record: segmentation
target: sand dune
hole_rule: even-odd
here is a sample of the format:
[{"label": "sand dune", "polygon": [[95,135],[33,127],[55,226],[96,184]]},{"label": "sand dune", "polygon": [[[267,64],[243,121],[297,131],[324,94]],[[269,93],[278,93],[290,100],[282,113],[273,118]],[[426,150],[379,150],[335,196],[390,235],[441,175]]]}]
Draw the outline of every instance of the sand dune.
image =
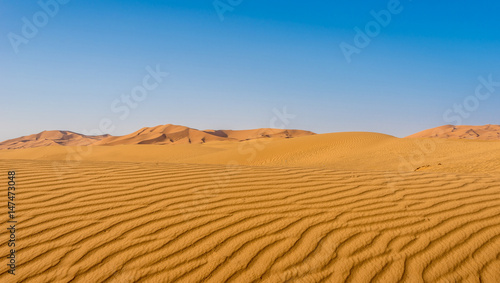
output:
[{"label": "sand dune", "polygon": [[298,130],[276,129],[265,128],[250,130],[208,130],[202,131],[178,125],[167,124],[154,127],[145,127],[131,134],[120,136],[100,135],[102,136],[88,136],[68,131],[46,131],[36,134],[0,142],[0,150],[7,149],[33,148],[37,147],[56,146],[76,146],[99,145],[118,145],[153,144],[157,145],[176,144],[200,144],[209,142],[224,141],[240,141],[267,138],[290,138],[313,135],[313,132]]},{"label": "sand dune", "polygon": [[266,129],[243,130],[239,131],[225,130],[208,130],[202,131],[182,126],[168,124],[154,127],[147,127],[128,135],[117,137],[109,137],[93,144],[95,145],[119,145],[150,144],[160,145],[169,144],[199,144],[218,141],[239,141],[263,138],[291,138],[309,135],[313,135],[314,133],[300,130]]},{"label": "sand dune", "polygon": [[[300,130],[277,129],[265,128],[249,130],[199,130],[183,126],[169,124],[153,127],[146,127],[128,135],[120,136],[112,136],[108,135],[98,136],[88,136],[68,131],[45,131],[41,133],[22,137],[6,141],[0,143],[0,150],[54,146],[72,146],[103,145],[111,146],[122,145],[156,145],[179,144],[201,144],[214,142],[233,141],[246,141],[266,138],[279,139],[284,139],[302,137],[316,135],[312,132]],[[423,131],[409,136],[406,138],[432,138],[455,139],[500,140],[500,125],[470,126],[457,126],[447,125]]]},{"label": "sand dune", "polygon": [[500,125],[469,126],[459,126],[447,125],[431,129],[425,130],[421,132],[408,136],[408,138],[435,138],[458,139],[466,139],[489,140],[500,140]]},{"label": "sand dune", "polygon": [[[15,280],[6,273],[7,265],[0,264],[0,282],[407,282],[500,282],[500,141],[488,141],[411,138],[402,139],[377,133],[338,133],[289,138],[275,137],[242,141],[217,141],[197,144],[89,146],[53,146],[0,151],[0,172],[17,171],[18,268]],[[8,230],[0,229],[0,245],[6,247]],[[157,131],[167,134],[168,129],[145,129],[141,136]],[[7,197],[0,198],[0,206],[6,207]],[[2,248],[0,257],[6,258],[8,251]]]},{"label": "sand dune", "polygon": [[84,146],[92,144],[100,140],[109,136],[110,135],[92,136],[88,136],[68,131],[44,131],[40,133],[9,140],[0,143],[0,150],[5,149],[14,149],[51,146],[73,146],[80,145]]},{"label": "sand dune", "polygon": [[290,139],[271,138],[238,142],[216,142],[201,144],[147,145],[92,146],[86,147],[48,147],[0,151],[0,159],[27,159],[64,161],[71,160],[133,162],[155,162],[202,164],[235,164],[255,166],[318,167],[343,170],[390,171],[421,171],[471,173],[500,173],[500,142],[490,141],[401,138],[375,133],[360,133],[338,133],[307,136]]}]

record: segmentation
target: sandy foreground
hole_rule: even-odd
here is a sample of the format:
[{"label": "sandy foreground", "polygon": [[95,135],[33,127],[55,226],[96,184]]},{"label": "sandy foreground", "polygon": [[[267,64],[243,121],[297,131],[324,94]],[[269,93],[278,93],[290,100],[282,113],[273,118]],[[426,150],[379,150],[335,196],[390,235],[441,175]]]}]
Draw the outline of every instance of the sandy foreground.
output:
[{"label": "sandy foreground", "polygon": [[59,146],[0,151],[0,174],[5,174],[3,188],[7,188],[7,171],[16,170],[17,264],[15,276],[7,274],[8,239],[7,222],[7,194],[0,198],[2,212],[0,282],[401,282],[500,282],[500,141],[458,141],[431,139],[401,139],[375,133],[340,133],[285,139],[231,143],[225,142],[196,145],[147,145],[68,147]]}]

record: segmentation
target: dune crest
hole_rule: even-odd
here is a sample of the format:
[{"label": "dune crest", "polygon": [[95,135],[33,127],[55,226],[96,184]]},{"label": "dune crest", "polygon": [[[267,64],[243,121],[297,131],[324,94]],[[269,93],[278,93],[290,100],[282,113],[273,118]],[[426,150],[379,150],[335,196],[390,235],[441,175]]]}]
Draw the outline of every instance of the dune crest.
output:
[{"label": "dune crest", "polygon": [[45,131],[40,133],[0,142],[0,150],[4,150],[52,146],[77,146],[100,145],[136,145],[153,144],[157,145],[174,144],[201,144],[209,142],[222,141],[241,141],[258,139],[263,138],[292,138],[311,135],[315,135],[315,133],[309,131],[265,128],[249,130],[207,130],[203,131],[183,126],[169,124],[152,127],[145,127],[133,133],[122,136],[101,135],[99,136],[89,136],[69,131]]},{"label": "dune crest", "polygon": [[240,141],[264,138],[291,138],[310,135],[314,135],[314,133],[308,131],[264,128],[251,130],[199,130],[183,126],[169,124],[153,127],[146,127],[131,134],[118,137],[109,137],[93,144],[95,145],[122,145],[145,144],[154,144],[158,145],[171,144],[200,144],[217,141]]},{"label": "dune crest", "polygon": [[500,125],[492,125],[488,124],[483,126],[469,126],[465,125],[461,126],[447,125],[426,130],[420,132],[409,136],[406,138],[433,138],[456,139],[465,139],[488,140],[500,140]]}]

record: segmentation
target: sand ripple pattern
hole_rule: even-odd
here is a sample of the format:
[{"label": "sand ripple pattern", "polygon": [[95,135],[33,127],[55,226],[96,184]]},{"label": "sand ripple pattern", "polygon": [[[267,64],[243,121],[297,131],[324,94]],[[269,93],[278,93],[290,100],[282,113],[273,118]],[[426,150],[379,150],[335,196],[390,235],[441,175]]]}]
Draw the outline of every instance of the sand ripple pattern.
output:
[{"label": "sand ripple pattern", "polygon": [[[18,265],[16,281],[6,273],[6,264],[0,264],[0,282],[364,282],[500,282],[500,178],[493,176],[414,172],[400,176],[393,172],[351,172],[312,168],[252,167],[232,167],[213,165],[90,162],[80,164],[59,175],[48,161],[0,161],[0,172],[17,169],[18,243]],[[1,258],[7,257],[7,230],[2,228],[0,234]],[[6,227],[7,213],[2,214],[2,225]],[[6,197],[1,197],[0,206],[6,208]]]}]

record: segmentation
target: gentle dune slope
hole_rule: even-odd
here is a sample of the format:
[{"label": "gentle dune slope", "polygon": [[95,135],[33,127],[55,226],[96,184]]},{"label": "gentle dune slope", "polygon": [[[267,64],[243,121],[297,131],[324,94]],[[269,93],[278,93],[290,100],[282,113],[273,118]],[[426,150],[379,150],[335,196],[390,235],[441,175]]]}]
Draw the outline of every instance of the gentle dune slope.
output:
[{"label": "gentle dune slope", "polygon": [[[0,172],[17,169],[18,267],[16,281],[6,273],[6,264],[0,264],[0,282],[200,282],[327,282],[500,282],[500,176],[456,173],[349,171],[301,167],[241,166],[121,162],[93,162],[67,163],[63,172],[52,161],[0,160]],[[0,229],[1,258],[6,259],[7,229]],[[377,137],[374,149],[394,139],[388,137]],[[319,155],[330,149],[324,145],[313,148]],[[0,199],[0,207],[7,207],[5,197]]]},{"label": "gentle dune slope", "polygon": [[211,164],[232,164],[301,167],[322,167],[340,170],[407,171],[424,170],[438,172],[500,173],[500,142],[432,139],[401,139],[386,135],[374,133],[334,133],[301,137],[292,139],[263,139],[240,142],[213,142],[209,144],[145,145],[74,147],[50,147],[16,150],[0,151],[0,158],[5,159],[74,160],[101,161],[126,161]]},{"label": "gentle dune slope", "polygon": [[408,136],[408,138],[435,138],[458,139],[466,139],[489,140],[500,140],[500,125],[469,126],[459,126],[447,125],[431,129],[425,130],[421,132]]},{"label": "gentle dune slope", "polygon": [[74,146],[79,145],[84,146],[92,144],[104,138],[108,137],[108,135],[96,136],[88,136],[68,131],[45,131],[38,134],[31,135],[5,141],[0,143],[0,150],[7,149],[14,149],[51,146]]}]

